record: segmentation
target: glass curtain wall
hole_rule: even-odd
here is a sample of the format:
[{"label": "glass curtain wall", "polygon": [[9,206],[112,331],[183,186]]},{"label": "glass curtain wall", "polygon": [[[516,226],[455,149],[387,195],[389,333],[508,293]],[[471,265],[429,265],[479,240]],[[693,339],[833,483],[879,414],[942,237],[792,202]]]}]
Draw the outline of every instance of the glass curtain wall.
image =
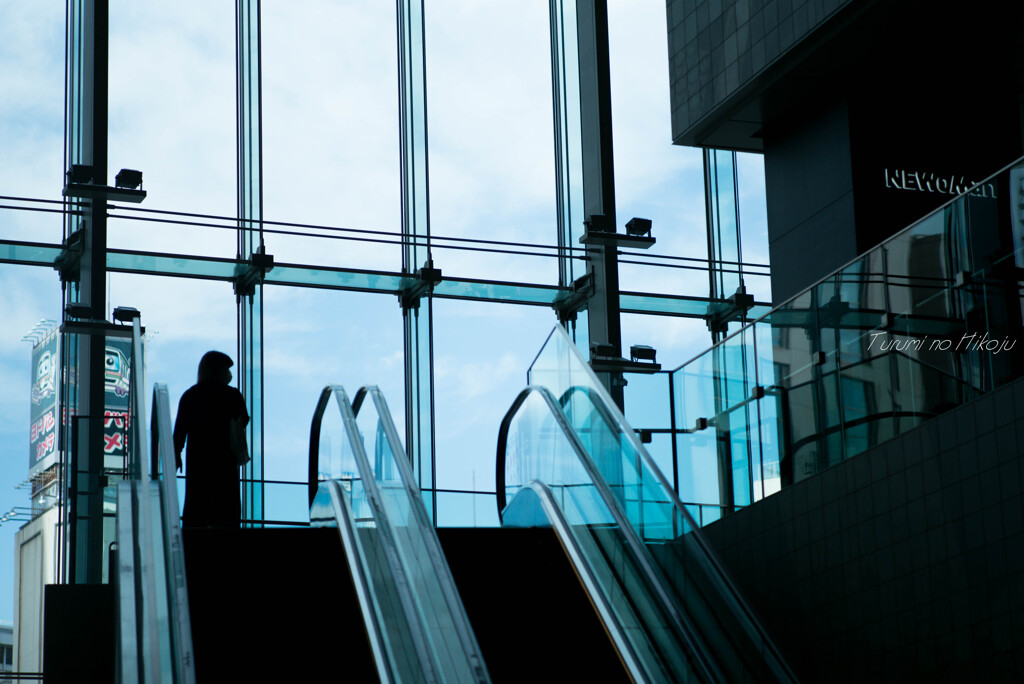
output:
[{"label": "glass curtain wall", "polygon": [[[381,385],[397,419],[407,418],[407,445],[424,489],[470,492],[437,512],[438,523],[487,524],[476,501],[493,490],[491,458],[500,415],[525,379],[525,369],[587,265],[578,239],[582,233],[579,88],[574,2],[524,8],[516,4],[431,3],[349,8],[321,1],[296,12],[251,0],[226,9],[197,4],[142,9],[116,0],[110,4],[110,177],[121,167],[141,169],[148,197],[143,204],[113,203],[109,209],[108,304],[138,307],[149,334],[148,379],[172,384],[172,404],[191,383],[200,353],[211,347],[231,353],[254,415],[248,513],[257,521],[305,522],[298,482],[304,477],[307,416],[322,385]],[[668,144],[663,11],[635,14],[611,7],[610,34],[619,224],[635,215],[653,219],[658,243],[651,252],[621,254],[624,343],[655,346],[662,364],[672,365],[707,343],[706,259],[698,157]],[[69,49],[68,149],[48,161],[50,182],[35,189],[0,175],[16,194],[56,199],[65,169],[81,147],[83,61]],[[643,395],[666,384],[665,376],[637,377],[626,408],[652,434],[659,464],[674,460],[663,412],[647,411]],[[16,211],[0,236],[7,245],[36,229],[17,227],[40,212]],[[32,238],[60,251],[59,214],[55,214]],[[576,342],[586,349],[586,310],[576,312]],[[28,169],[30,153],[14,146],[14,135],[4,139]],[[60,150],[60,114],[46,130]],[[15,117],[8,125],[21,132],[26,123]]]}]

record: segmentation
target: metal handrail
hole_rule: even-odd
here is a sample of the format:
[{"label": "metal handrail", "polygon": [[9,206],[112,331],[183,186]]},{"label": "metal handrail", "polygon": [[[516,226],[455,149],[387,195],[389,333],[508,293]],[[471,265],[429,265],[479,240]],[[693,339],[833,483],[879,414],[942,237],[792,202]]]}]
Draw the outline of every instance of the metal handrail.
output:
[{"label": "metal handrail", "polygon": [[[118,569],[112,572],[119,585],[119,639],[118,680],[124,682],[163,681],[168,674],[175,683],[195,684],[195,674],[187,587],[178,503],[169,397],[166,385],[156,384],[153,394],[151,421],[147,430],[140,320],[136,316],[133,320],[131,385],[134,440],[128,480],[119,483],[117,495],[117,527]],[[169,624],[166,630],[159,617],[164,613],[156,603],[165,599]],[[169,637],[170,673],[160,652]]]},{"label": "metal handrail", "polygon": [[153,398],[153,426],[152,431],[154,467],[152,477],[160,480],[162,492],[163,523],[165,558],[167,562],[167,577],[172,625],[173,650],[176,661],[177,680],[183,684],[195,684],[195,668],[185,562],[177,490],[177,478],[173,475],[177,469],[170,411],[169,389],[163,384],[155,384]]},{"label": "metal handrail", "polygon": [[366,452],[355,416],[370,398],[392,456],[414,525],[403,522],[402,526],[421,530],[425,533],[417,537],[425,556],[417,558],[418,568],[431,567],[460,647],[466,657],[468,669],[460,674],[465,682],[488,683],[490,678],[432,524],[427,513],[410,465],[382,394],[374,386],[360,387],[351,403],[343,387],[333,385],[323,388],[311,424],[309,460],[309,489],[311,497],[311,525],[337,525],[345,547],[350,569],[355,580],[361,606],[382,682],[399,678],[387,656],[381,619],[374,607],[374,598],[360,558],[362,544],[355,532],[354,518],[338,481],[318,482],[320,431],[331,397],[335,399],[374,521],[373,527],[395,585],[414,649],[425,681],[441,681],[444,676],[433,659],[431,645],[432,635],[417,611],[412,583],[408,580],[397,538],[399,534],[385,504],[386,497],[377,479],[377,474]]},{"label": "metal handrail", "polygon": [[[716,595],[724,601],[731,614],[740,624],[753,643],[758,645],[767,666],[778,681],[796,681],[796,677],[761,624],[754,612],[728,574],[676,492],[641,443],[635,431],[630,427],[623,414],[613,402],[563,328],[556,326],[531,366],[531,372],[553,337],[559,338],[570,358],[569,362],[589,383],[588,391],[583,394],[602,407],[594,410],[610,423],[609,427],[620,433],[639,457],[638,462],[657,484],[664,496],[670,501],[675,515],[679,516],[690,529],[680,538],[694,550],[693,558],[700,566],[703,575],[711,584]],[[504,485],[504,468],[502,467],[497,483]],[[506,422],[512,421],[507,414],[501,429],[507,430]],[[499,434],[499,448],[505,448],[501,433]],[[497,489],[503,491],[503,486]]]},{"label": "metal handrail", "polygon": [[547,525],[553,529],[562,547],[570,559],[577,575],[586,589],[587,595],[598,613],[610,639],[615,647],[622,663],[635,683],[645,681],[644,672],[637,653],[629,639],[626,637],[624,628],[615,611],[607,594],[602,588],[588,559],[578,540],[549,487],[539,480],[533,480],[519,489],[509,507],[517,506],[524,493],[530,493],[537,497]]},{"label": "metal handrail", "polygon": [[[498,441],[498,451],[501,468],[496,471],[496,490],[502,498],[505,490],[504,463],[504,454],[507,448],[509,432],[515,415],[531,395],[539,395],[548,407],[554,420],[567,440],[589,479],[623,536],[625,547],[656,596],[677,633],[687,645],[696,665],[701,669],[705,681],[726,681],[715,665],[706,658],[704,649],[699,646],[700,640],[679,609],[659,572],[655,568],[649,553],[607,484],[590,457],[575,431],[569,423],[550,390],[546,387],[531,385],[521,391],[503,418],[500,427]],[[499,514],[499,520],[503,515],[503,509]]]}]

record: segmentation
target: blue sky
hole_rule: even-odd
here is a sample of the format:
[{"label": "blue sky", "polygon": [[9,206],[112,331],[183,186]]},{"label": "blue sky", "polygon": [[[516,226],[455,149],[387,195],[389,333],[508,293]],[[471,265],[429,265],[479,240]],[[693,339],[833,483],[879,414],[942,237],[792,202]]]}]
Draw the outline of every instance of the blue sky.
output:
[{"label": "blue sky", "polygon": [[[301,5],[263,2],[264,218],[398,232],[400,194],[394,8],[390,3],[306,1]],[[554,168],[547,2],[430,0],[426,5],[431,204],[431,224],[434,235],[555,242]],[[111,0],[110,166],[143,169],[148,208],[231,215],[235,210],[234,45],[232,3],[177,2],[145,4]],[[302,480],[309,420],[320,389],[328,382],[381,385],[399,423],[402,404],[402,322],[397,300],[381,295],[267,287],[265,309],[267,478]],[[670,145],[667,39],[663,2],[611,2],[609,7],[618,212],[621,222],[638,215],[654,219],[655,253],[705,257],[704,212],[700,152]],[[524,381],[527,367],[556,320],[550,309],[437,300],[434,313],[439,487],[491,489],[498,422]],[[0,1],[0,181],[0,195],[58,199],[62,182],[64,3]],[[173,403],[192,381],[199,356],[212,347],[235,354],[235,303],[229,284],[114,274],[109,280],[110,304],[137,307],[151,333],[147,362],[148,381],[168,383]],[[13,488],[26,477],[31,346],[19,339],[42,318],[59,319],[60,293],[55,271],[0,265],[0,498],[0,511],[27,504],[27,494]],[[268,236],[268,250],[282,261],[396,270],[401,266],[397,246]],[[234,256],[234,236],[227,231],[111,221],[110,244],[120,247]],[[438,250],[434,259],[446,275],[551,283],[558,278],[553,259]],[[664,367],[675,367],[709,345],[702,322],[658,317],[630,317],[622,344],[652,344]],[[741,204],[747,260],[766,263],[763,175],[759,156],[741,157]],[[673,269],[623,269],[623,288],[700,295],[707,292],[707,274]],[[60,241],[60,216],[0,210],[0,239]],[[12,618],[14,523],[0,525],[0,620]],[[293,516],[303,494],[295,486],[267,514]],[[759,300],[768,300],[767,283],[749,282]]]}]

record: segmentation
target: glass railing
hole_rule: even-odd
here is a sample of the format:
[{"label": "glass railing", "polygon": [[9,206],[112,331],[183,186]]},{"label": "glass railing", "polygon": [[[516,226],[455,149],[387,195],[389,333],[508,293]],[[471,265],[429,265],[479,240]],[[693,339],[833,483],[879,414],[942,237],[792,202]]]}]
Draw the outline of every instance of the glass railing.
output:
[{"label": "glass railing", "polygon": [[[150,682],[161,681],[194,684],[195,676],[185,568],[175,474],[176,466],[167,386],[158,384],[154,387],[151,424],[148,431],[144,419],[132,421],[132,445],[128,479],[118,483],[116,523],[117,567],[110,573],[117,588],[118,682]],[[143,388],[145,382],[144,373],[134,365],[134,360],[142,358],[139,320],[135,317],[133,329],[132,416],[146,416]]]},{"label": "glass railing", "polygon": [[[670,597],[670,592],[646,550],[631,528],[613,494],[596,469],[580,439],[569,426],[554,397],[545,387],[529,387],[521,393],[504,418],[499,435],[499,461],[504,461],[506,475],[498,479],[511,501],[502,511],[502,524],[511,527],[551,526],[571,560],[625,668],[634,681],[714,681],[691,631]],[[528,473],[534,476],[525,480],[516,476]]]},{"label": "glass railing", "polygon": [[[1023,357],[1016,346],[1022,334],[1021,271],[1024,262],[1024,166],[1019,160],[909,227],[674,371],[671,378],[675,448],[680,455],[679,494],[683,499],[722,507],[727,513],[862,452],[1024,374]],[[694,483],[718,483],[711,494]]]},{"label": "glass railing", "polygon": [[611,511],[625,538],[636,538],[648,565],[664,584],[669,603],[695,645],[690,658],[703,658],[703,667],[716,681],[793,681],[793,675],[752,612],[726,574],[679,499],[608,394],[562,329],[556,327],[531,367],[529,376],[532,386],[544,385],[585,457],[557,445],[556,437],[544,437],[557,431],[545,425],[511,434],[504,446],[499,440],[498,497],[500,506],[531,480],[545,482],[555,493],[555,498],[592,492],[608,492],[600,505],[574,504],[581,512],[594,511],[593,518],[581,517],[580,523],[608,527]]},{"label": "glass railing", "polygon": [[[489,675],[417,486],[383,396],[375,387],[359,389],[351,403],[344,389],[334,385],[323,390],[313,421],[310,440],[311,525],[337,527],[343,543],[381,681],[406,682],[490,682]],[[330,410],[333,397],[336,410]]]}]

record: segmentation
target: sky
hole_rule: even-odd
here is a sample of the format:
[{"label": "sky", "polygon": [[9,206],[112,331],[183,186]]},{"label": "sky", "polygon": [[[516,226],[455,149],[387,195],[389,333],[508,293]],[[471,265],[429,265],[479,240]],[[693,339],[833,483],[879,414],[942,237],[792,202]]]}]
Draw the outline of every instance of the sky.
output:
[{"label": "sky", "polygon": [[[263,2],[263,127],[264,219],[399,232],[400,219],[398,100],[395,13],[392,3],[305,0],[301,3]],[[434,235],[554,243],[556,215],[547,2],[428,0],[425,5],[431,228]],[[201,2],[147,3],[110,0],[110,167],[143,170],[147,207],[229,216],[235,213],[234,4]],[[309,421],[321,388],[327,383],[380,385],[400,426],[402,418],[402,319],[396,297],[268,286],[265,291],[266,478],[299,481],[304,478]],[[664,2],[611,0],[609,8],[616,201],[621,223],[635,215],[653,219],[657,254],[706,257],[701,152],[671,145],[667,43]],[[492,491],[495,445],[499,420],[525,382],[527,367],[556,321],[551,309],[435,299],[434,339],[438,487]],[[0,2],[0,195],[58,199],[63,179],[64,2]],[[148,330],[147,381],[167,383],[173,403],[191,383],[199,357],[211,347],[235,354],[235,301],[230,285],[218,282],[111,274],[108,303],[137,307]],[[27,492],[14,488],[26,478],[31,344],[20,340],[41,319],[60,319],[60,287],[54,270],[0,264],[0,512],[28,504]],[[117,247],[233,257],[235,238],[230,231],[111,219],[110,245]],[[399,246],[267,235],[267,248],[279,261],[397,271],[401,264]],[[663,367],[672,369],[709,346],[708,330],[699,320],[630,316],[624,326],[623,345],[652,344]],[[557,282],[556,260],[438,249],[433,256],[445,275],[547,283]],[[761,157],[741,154],[739,171],[745,259],[767,264]],[[706,296],[705,272],[631,267],[622,269],[622,289]],[[0,240],[61,241],[60,215],[0,209]],[[13,536],[18,523],[0,524],[0,620],[13,618]],[[281,485],[269,490],[268,517],[297,515],[305,495],[301,486]],[[466,505],[442,514],[440,522],[494,522],[493,506],[472,506]],[[747,281],[759,301],[769,301],[767,282]]]}]

